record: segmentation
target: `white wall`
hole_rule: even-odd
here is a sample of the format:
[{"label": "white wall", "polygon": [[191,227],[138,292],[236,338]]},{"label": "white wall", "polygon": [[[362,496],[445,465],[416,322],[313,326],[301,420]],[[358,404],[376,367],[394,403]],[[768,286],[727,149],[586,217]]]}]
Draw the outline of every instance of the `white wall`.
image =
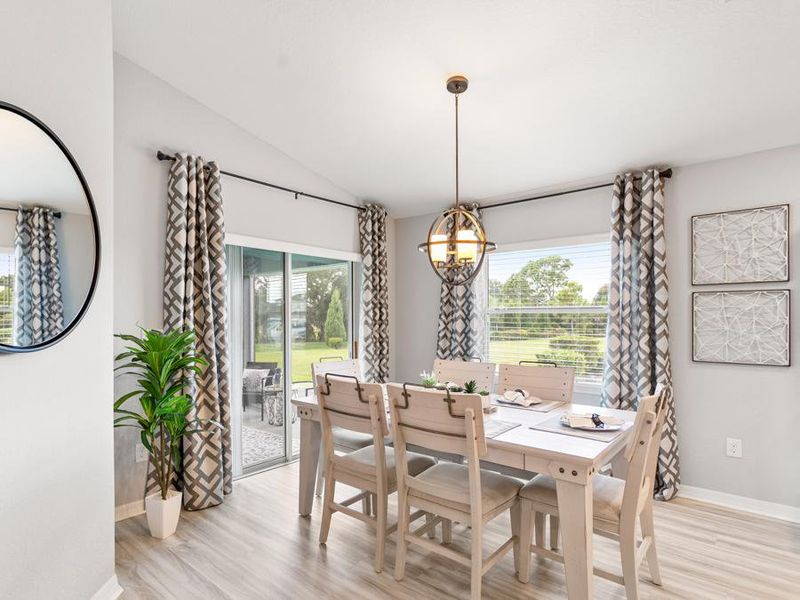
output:
[{"label": "white wall", "polygon": [[[795,464],[800,452],[800,438],[796,431],[800,416],[800,377],[798,335],[794,335],[792,351],[795,365],[789,368],[707,364],[691,362],[691,322],[690,301],[691,287],[689,226],[691,215],[724,210],[785,203],[792,204],[791,263],[791,282],[762,287],[790,287],[793,292],[793,308],[797,306],[800,206],[795,180],[800,170],[800,146],[781,149],[675,169],[675,176],[666,183],[666,223],[670,285],[670,320],[672,357],[683,484],[793,506],[800,506],[800,471]],[[397,380],[414,382],[422,369],[429,369],[435,355],[439,285],[425,258],[418,253],[415,246],[424,239],[434,215],[396,220],[394,293],[398,326],[394,337]],[[485,211],[485,223],[490,239],[501,245],[525,241],[585,235],[609,231],[610,189],[604,189]],[[742,438],[744,457],[739,459],[725,457],[725,437]],[[583,394],[575,400],[597,403],[598,397]]]},{"label": "white wall", "polygon": [[0,97],[37,115],[60,136],[80,164],[93,193],[99,215],[103,246],[101,277],[93,304],[81,324],[61,344],[34,354],[0,355],[0,421],[2,425],[0,460],[0,597],[6,599],[88,599],[114,577],[112,394],[112,271],[113,267],[112,196],[113,111],[111,25],[110,3],[100,0],[82,2],[78,19],[72,3],[42,0],[4,1],[0,7]]},{"label": "white wall", "polygon": [[[155,157],[156,150],[192,152],[217,161],[222,169],[267,180],[307,192],[353,203],[353,197],[264,142],[248,133],[123,57],[116,55],[114,60],[115,144],[115,266],[116,270],[114,332],[133,332],[137,325],[160,328],[162,324],[162,284],[168,163],[160,162]],[[357,220],[355,210],[287,194],[224,176],[222,182],[227,232],[358,253]],[[142,500],[146,464],[134,462],[135,435],[124,429],[115,434],[116,504],[122,507]],[[117,382],[115,393],[119,396],[125,389],[125,382]]]}]

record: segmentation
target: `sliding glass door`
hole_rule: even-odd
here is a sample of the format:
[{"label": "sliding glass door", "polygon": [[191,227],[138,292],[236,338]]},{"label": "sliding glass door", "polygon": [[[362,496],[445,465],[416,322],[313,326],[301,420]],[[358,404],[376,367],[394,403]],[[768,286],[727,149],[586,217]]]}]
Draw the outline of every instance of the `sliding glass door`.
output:
[{"label": "sliding glass door", "polygon": [[310,393],[312,389],[311,364],[324,360],[343,359],[352,356],[354,334],[353,297],[353,263],[348,261],[235,246],[227,246],[229,285],[229,324],[232,367],[232,432],[235,475],[248,474],[295,457],[299,451],[299,421],[291,404],[292,398]]}]

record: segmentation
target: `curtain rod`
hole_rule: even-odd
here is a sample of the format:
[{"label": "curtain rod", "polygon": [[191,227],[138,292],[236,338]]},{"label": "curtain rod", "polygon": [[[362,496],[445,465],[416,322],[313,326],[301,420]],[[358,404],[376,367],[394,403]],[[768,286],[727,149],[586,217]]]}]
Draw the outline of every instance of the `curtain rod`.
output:
[{"label": "curtain rod", "polygon": [[[0,210],[12,212],[18,212],[18,208],[6,207],[0,207]],[[61,211],[56,211],[52,214],[55,218],[60,219],[62,215]]]},{"label": "curtain rod", "polygon": [[[271,188],[287,192],[293,194],[296,200],[300,196],[311,198],[330,203],[348,207],[358,210],[364,210],[364,208],[359,206],[336,200],[296,190],[261,180],[223,170],[220,170],[220,173],[226,176],[246,181]],[[159,161],[174,161],[175,157],[158,150],[157,157]]]},{"label": "curtain rod", "polygon": [[[551,193],[537,196],[485,205],[480,205],[480,210],[510,205],[548,198],[561,196],[613,186],[615,182],[610,182],[601,184]],[[671,178],[673,173],[672,169],[668,168],[660,172],[660,176],[667,179]],[[641,179],[639,177],[634,179]]]}]

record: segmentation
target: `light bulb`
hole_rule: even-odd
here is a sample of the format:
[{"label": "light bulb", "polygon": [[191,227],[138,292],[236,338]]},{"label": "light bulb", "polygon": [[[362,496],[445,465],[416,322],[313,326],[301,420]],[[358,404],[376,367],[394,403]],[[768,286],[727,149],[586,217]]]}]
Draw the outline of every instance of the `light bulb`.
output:
[{"label": "light bulb", "polygon": [[[431,260],[435,263],[442,263],[446,262],[447,252],[447,235],[443,234],[432,234],[430,237],[429,251]],[[434,243],[439,242],[441,243]]]},{"label": "light bulb", "polygon": [[460,229],[457,233],[457,241],[462,243],[457,243],[457,258],[459,262],[464,261],[474,263],[477,257],[478,241],[476,234],[472,229]]}]

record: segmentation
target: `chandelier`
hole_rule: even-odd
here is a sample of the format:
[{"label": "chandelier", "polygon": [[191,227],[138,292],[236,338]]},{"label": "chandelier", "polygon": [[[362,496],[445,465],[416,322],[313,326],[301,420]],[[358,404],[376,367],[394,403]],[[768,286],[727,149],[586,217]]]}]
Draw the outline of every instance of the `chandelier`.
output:
[{"label": "chandelier", "polygon": [[460,74],[448,79],[446,83],[447,90],[455,96],[455,206],[437,216],[430,228],[426,242],[419,244],[418,248],[420,252],[425,252],[434,271],[441,280],[449,285],[465,285],[472,281],[480,271],[486,254],[496,249],[496,244],[487,240],[485,229],[474,211],[461,205],[459,194],[459,141],[458,118],[459,95],[468,89],[468,79]]}]

